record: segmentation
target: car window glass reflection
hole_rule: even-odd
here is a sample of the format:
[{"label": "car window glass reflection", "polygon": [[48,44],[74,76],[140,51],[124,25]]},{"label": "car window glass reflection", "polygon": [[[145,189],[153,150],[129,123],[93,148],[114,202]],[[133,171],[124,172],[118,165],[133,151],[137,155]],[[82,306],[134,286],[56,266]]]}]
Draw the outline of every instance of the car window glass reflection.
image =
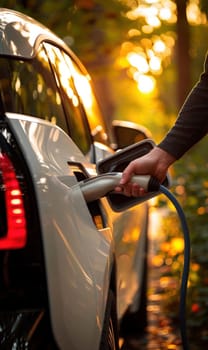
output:
[{"label": "car window glass reflection", "polygon": [[66,131],[67,129],[64,112],[61,103],[61,98],[51,71],[45,51],[41,48],[34,59],[27,61],[16,60],[16,59],[1,58],[0,61],[1,66],[0,81],[3,100],[4,105],[7,112],[23,113],[24,114],[40,118],[56,124]]},{"label": "car window glass reflection", "polygon": [[80,101],[80,98],[75,88],[70,69],[69,68],[60,49],[53,46],[47,43],[44,44],[48,55],[53,68],[56,79],[56,82],[61,92],[62,102],[64,106],[67,116],[67,120],[69,128],[69,133],[71,137],[74,141],[79,147],[85,155],[89,152],[92,143],[89,126],[85,116],[85,114]]},{"label": "car window glass reflection", "polygon": [[86,73],[82,72],[75,62],[69,58],[65,53],[64,57],[70,69],[77,92],[80,97],[82,102],[83,108],[87,116],[90,126],[91,132],[95,141],[107,144],[107,133],[106,126],[102,117],[101,116],[101,112],[96,99],[92,86],[91,77]]}]

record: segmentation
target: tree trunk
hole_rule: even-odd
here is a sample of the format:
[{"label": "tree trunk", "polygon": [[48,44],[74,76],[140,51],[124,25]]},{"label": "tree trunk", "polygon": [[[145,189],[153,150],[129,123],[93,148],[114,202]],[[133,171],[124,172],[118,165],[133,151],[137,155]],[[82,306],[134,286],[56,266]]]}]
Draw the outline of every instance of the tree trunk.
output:
[{"label": "tree trunk", "polygon": [[186,97],[189,92],[191,88],[191,82],[190,47],[190,28],[187,20],[186,13],[186,9],[188,1],[186,0],[176,0],[177,12],[177,37],[176,54],[176,58],[178,70],[177,89],[177,94],[178,108],[180,108],[184,102]]}]

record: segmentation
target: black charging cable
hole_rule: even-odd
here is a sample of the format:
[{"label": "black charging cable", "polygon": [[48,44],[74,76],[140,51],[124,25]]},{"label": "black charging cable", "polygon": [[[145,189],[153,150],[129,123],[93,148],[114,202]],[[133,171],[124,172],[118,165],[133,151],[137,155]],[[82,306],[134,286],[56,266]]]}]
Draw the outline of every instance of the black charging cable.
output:
[{"label": "black charging cable", "polygon": [[184,260],[182,276],[180,294],[179,316],[182,345],[184,350],[189,350],[189,345],[187,337],[186,316],[186,306],[187,286],[189,273],[190,259],[190,236],[188,227],[185,215],[183,210],[179,203],[175,197],[165,186],[161,185],[159,187],[160,192],[166,195],[170,201],[171,201],[174,206],[176,210],[181,223],[183,233],[184,237]]}]

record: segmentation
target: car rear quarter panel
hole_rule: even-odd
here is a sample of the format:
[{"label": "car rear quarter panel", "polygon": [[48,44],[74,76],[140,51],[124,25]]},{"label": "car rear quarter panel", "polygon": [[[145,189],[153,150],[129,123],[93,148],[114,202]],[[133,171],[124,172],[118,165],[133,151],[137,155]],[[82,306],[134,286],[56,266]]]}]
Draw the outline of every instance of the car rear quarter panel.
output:
[{"label": "car rear quarter panel", "polygon": [[[68,161],[76,161],[84,164],[85,159],[79,150],[68,136],[60,129],[44,121],[18,115],[8,115],[9,122],[24,155],[31,173],[36,193],[41,225],[45,259],[50,310],[54,335],[61,349],[83,349],[87,350],[98,349],[107,295],[111,263],[110,259],[112,238],[110,227],[99,231],[95,227],[86,204],[77,184],[77,180],[67,164]],[[61,180],[61,176],[68,176],[68,187]]]}]

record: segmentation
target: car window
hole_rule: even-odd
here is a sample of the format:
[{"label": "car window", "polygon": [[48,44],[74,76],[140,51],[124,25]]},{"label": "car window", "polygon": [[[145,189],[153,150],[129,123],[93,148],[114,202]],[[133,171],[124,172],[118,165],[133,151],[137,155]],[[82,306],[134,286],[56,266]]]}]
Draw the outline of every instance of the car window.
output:
[{"label": "car window", "polygon": [[94,140],[101,143],[108,144],[107,139],[108,139],[106,126],[103,118],[101,115],[100,109],[97,102],[92,86],[91,78],[90,78],[89,74],[82,72],[78,65],[67,55],[64,53],[64,57],[67,64],[71,71],[72,76],[75,87],[78,94],[81,100],[82,106],[87,116],[88,121],[90,125],[91,132]]},{"label": "car window", "polygon": [[90,151],[90,147],[92,143],[92,139],[89,126],[80,100],[80,96],[77,94],[69,67],[66,63],[63,53],[60,49],[49,44],[45,43],[44,45],[45,47],[55,74],[57,84],[61,92],[62,102],[64,106],[67,116],[67,120],[69,128],[69,132],[71,137],[80,148],[85,155]]},{"label": "car window", "polygon": [[0,74],[0,85],[4,106],[6,111],[10,112],[27,114],[36,117],[49,121],[59,126],[67,132],[68,130],[59,92],[46,55],[44,50],[41,45],[35,58],[28,61],[6,58],[0,58],[1,71]]}]

